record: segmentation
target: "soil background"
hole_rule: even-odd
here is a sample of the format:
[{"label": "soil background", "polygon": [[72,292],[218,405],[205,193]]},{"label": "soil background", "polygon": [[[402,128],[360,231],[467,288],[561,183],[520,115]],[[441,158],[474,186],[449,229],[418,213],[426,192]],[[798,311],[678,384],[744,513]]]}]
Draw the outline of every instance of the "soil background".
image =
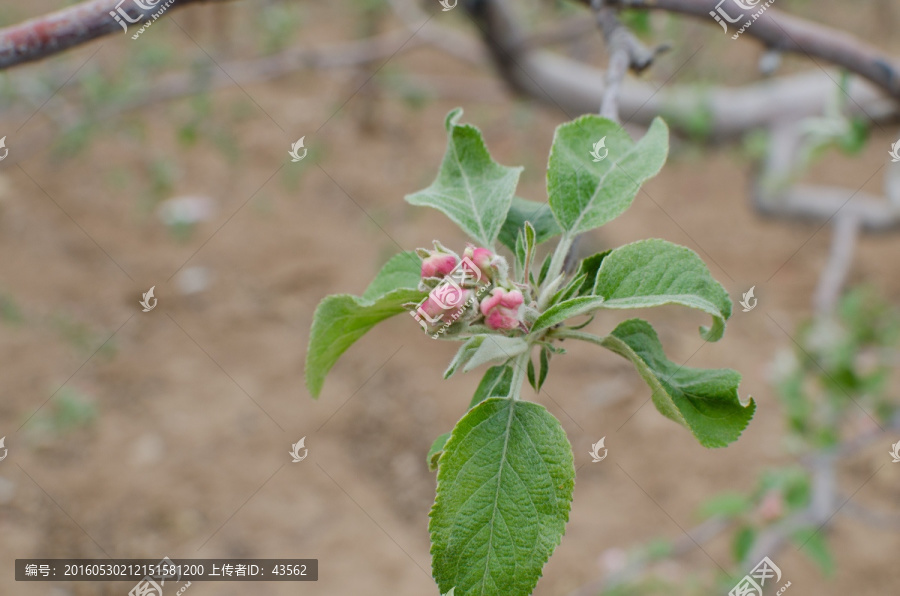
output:
[{"label": "soil background", "polygon": [[[402,197],[431,183],[445,148],[444,115],[458,104],[465,108],[463,120],[480,127],[497,162],[525,166],[518,194],[545,201],[545,167],[554,127],[576,115],[516,99],[501,89],[489,65],[478,70],[427,46],[399,53],[373,78],[374,68],[311,71],[120,112],[117,90],[139,88],[165,75],[261,54],[257,26],[268,3],[242,2],[177,10],[134,40],[125,35],[108,37],[53,59],[15,68],[4,82],[16,98],[1,120],[11,154],[0,165],[0,422],[10,456],[0,464],[0,595],[124,595],[132,586],[120,583],[15,583],[14,559],[30,557],[113,558],[317,558],[320,578],[316,583],[194,583],[190,595],[438,594],[431,576],[427,519],[436,481],[424,462],[429,445],[460,418],[481,375],[440,376],[456,345],[423,337],[415,323],[402,316],[379,326],[348,351],[330,374],[320,400],[312,400],[303,383],[304,356],[314,307],[328,293],[360,293],[390,254],[440,241],[461,250],[466,238],[440,213],[406,204]],[[789,335],[810,311],[811,296],[829,249],[829,227],[762,220],[749,205],[751,163],[739,144],[705,147],[674,138],[669,162],[623,216],[584,239],[583,255],[652,236],[697,250],[735,301],[754,284],[759,308],[734,314],[723,341],[705,345],[696,332],[706,317],[674,306],[643,314],[656,326],[670,359],[699,367],[731,367],[743,373],[742,394],[755,398],[759,411],[741,439],[726,449],[708,450],[648,404],[649,390],[626,361],[589,345],[570,345],[568,357],[556,359],[542,395],[525,392],[559,418],[572,441],[578,474],[568,529],[534,594],[561,596],[604,574],[603,554],[661,538],[677,539],[699,522],[696,510],[707,496],[726,490],[751,490],[761,470],[789,463],[782,412],[767,379],[776,353],[793,345]],[[900,586],[898,531],[871,527],[838,512],[828,533],[837,564],[834,577],[823,577],[804,552],[789,546],[775,558],[796,594],[885,596]],[[677,47],[646,76],[657,84],[738,83],[756,79],[760,48],[753,42],[726,39],[715,25],[660,16],[651,21],[658,36],[673,39]],[[894,516],[900,514],[900,466],[884,465],[888,443],[874,447],[839,470],[842,493]],[[900,8],[884,1],[864,10],[838,2],[785,2],[778,7],[848,30],[890,52],[900,49],[890,32]],[[874,127],[872,141],[858,157],[831,152],[809,172],[808,180],[880,194],[885,154],[897,131]],[[298,26],[289,39],[307,47],[325,46],[365,34],[358,2],[296,4]],[[900,294],[900,237],[864,236],[853,262],[852,283],[868,283],[894,302]],[[683,583],[720,566],[732,572],[728,540],[719,539],[658,571]],[[162,200],[182,196],[207,197],[212,216],[189,229],[171,230],[157,216]],[[458,80],[461,91],[491,90],[489,100],[402,95],[411,74]],[[3,6],[6,25],[60,7],[55,2]],[[580,52],[602,67],[605,56],[597,35],[560,50]],[[589,446],[605,435],[609,458],[591,465]],[[309,156],[291,164],[286,150],[303,135]],[[288,450],[304,436],[309,458],[291,464]],[[137,301],[153,285],[159,306],[144,314]],[[625,317],[603,314],[591,326],[600,333]],[[461,13],[434,17],[471,34]],[[814,63],[788,57],[785,71],[816,68]],[[72,77],[58,92],[40,81]],[[703,50],[681,68],[699,40]],[[387,17],[383,31],[401,26]]]}]

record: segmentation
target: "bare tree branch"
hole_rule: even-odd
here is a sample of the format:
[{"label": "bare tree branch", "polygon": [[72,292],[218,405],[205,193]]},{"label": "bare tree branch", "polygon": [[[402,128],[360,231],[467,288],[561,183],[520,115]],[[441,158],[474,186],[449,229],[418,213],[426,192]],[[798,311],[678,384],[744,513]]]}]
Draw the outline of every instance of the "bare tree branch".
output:
[{"label": "bare tree branch", "polygon": [[[123,32],[123,28],[110,13],[117,14],[117,0],[91,0],[12,26],[0,29],[0,70],[20,64],[45,58],[106,35]],[[143,22],[161,9],[164,3],[160,0],[144,0],[144,4],[154,3],[149,9],[143,9],[134,2],[128,2],[118,8],[126,13],[130,20]],[[224,0],[175,0],[164,13],[198,2],[219,2]]]},{"label": "bare tree branch", "polygon": [[828,260],[820,276],[813,300],[816,311],[819,315],[826,315],[832,313],[837,303],[851,268],[860,226],[858,216],[854,211],[838,212],[833,225],[832,242]]},{"label": "bare tree branch", "polygon": [[[799,53],[812,59],[819,58],[852,71],[869,80],[895,99],[900,99],[900,75],[893,59],[882,52],[845,32],[785,14],[774,8],[769,8],[742,35],[757,38],[769,48],[785,52]],[[703,19],[717,26],[710,14],[715,5],[711,0],[609,0],[608,4],[626,8],[657,10],[688,15]],[[591,0],[580,0],[585,4],[590,4]]]},{"label": "bare tree branch", "polygon": [[622,84],[628,69],[640,73],[651,65],[656,54],[668,47],[662,46],[654,51],[647,48],[622,24],[606,0],[592,0],[592,8],[595,14],[596,21],[602,32],[610,55],[608,68],[606,74],[606,86],[602,98],[600,115],[619,122],[619,114],[618,103]]},{"label": "bare tree branch", "polygon": [[[647,126],[656,115],[665,114],[672,129],[690,133],[689,123],[702,120],[711,140],[729,138],[755,128],[766,127],[782,118],[795,119],[822,112],[836,89],[833,82],[839,75],[816,70],[767,80],[737,88],[667,85],[661,88],[648,82],[624,79],[619,97],[619,108],[624,120]],[[416,36],[458,58],[474,63],[488,56],[510,89],[562,110],[569,117],[597,111],[597,100],[603,96],[605,88],[603,71],[550,51],[532,49],[521,40],[528,38],[509,11],[487,9],[480,1],[473,15],[486,41],[485,48],[474,47],[468,36],[432,22],[418,31]],[[898,105],[866,81],[857,81],[846,90],[848,97],[847,114],[881,120],[896,117]],[[396,12],[410,30],[416,30],[427,15],[411,0],[390,0]]]}]

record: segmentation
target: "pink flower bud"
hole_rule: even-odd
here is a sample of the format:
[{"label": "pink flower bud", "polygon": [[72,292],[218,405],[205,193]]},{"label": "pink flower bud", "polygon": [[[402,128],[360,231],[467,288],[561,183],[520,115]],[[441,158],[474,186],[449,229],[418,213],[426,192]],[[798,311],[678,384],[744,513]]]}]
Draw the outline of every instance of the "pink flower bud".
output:
[{"label": "pink flower bud", "polygon": [[482,275],[488,279],[492,279],[492,264],[495,258],[494,253],[488,249],[479,247],[469,244],[464,252],[464,256],[471,260],[480,271]]},{"label": "pink flower bud", "polygon": [[758,506],[758,512],[760,517],[763,521],[770,522],[779,519],[784,513],[784,501],[781,493],[776,490],[767,492]]},{"label": "pink flower bud", "polygon": [[421,274],[423,278],[442,277],[450,273],[457,266],[457,257],[452,254],[435,251],[430,251],[428,257],[422,260]]},{"label": "pink flower bud", "polygon": [[488,327],[496,330],[517,328],[520,323],[520,308],[524,301],[522,293],[518,290],[508,291],[502,288],[494,288],[490,296],[482,301],[480,307]]}]

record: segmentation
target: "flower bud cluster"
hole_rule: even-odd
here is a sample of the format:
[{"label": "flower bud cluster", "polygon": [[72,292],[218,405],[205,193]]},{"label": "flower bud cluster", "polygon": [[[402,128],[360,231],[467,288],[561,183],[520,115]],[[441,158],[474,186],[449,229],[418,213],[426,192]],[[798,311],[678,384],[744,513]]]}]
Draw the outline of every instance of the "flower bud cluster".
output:
[{"label": "flower bud cluster", "polygon": [[420,249],[416,252],[422,259],[420,289],[430,293],[411,313],[426,331],[433,333],[435,337],[448,332],[452,334],[468,326],[482,324],[493,330],[503,331],[518,329],[526,330],[522,315],[522,307],[525,300],[523,294],[510,279],[506,260],[489,249],[469,244],[461,256],[435,241],[434,250]]}]

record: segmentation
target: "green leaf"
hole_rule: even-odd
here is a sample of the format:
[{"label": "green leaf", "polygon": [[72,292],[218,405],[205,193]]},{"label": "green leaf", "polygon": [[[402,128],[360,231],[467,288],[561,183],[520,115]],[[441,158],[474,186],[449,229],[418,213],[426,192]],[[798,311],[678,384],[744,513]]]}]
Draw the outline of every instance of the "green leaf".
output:
[{"label": "green leaf", "polygon": [[530,345],[521,337],[509,337],[497,335],[486,335],[484,340],[477,348],[463,368],[463,372],[467,372],[483,364],[495,361],[504,361],[525,352]]},{"label": "green leaf", "polygon": [[527,368],[527,378],[529,383],[534,390],[537,391],[537,382],[535,376],[535,371],[533,361],[531,358],[529,358]]},{"label": "green leaf", "polygon": [[751,508],[751,503],[748,497],[739,493],[723,493],[713,497],[708,500],[701,506],[700,511],[701,517],[707,518],[715,516],[722,516],[730,518],[747,513]]},{"label": "green leaf", "polygon": [[489,368],[486,372],[475,392],[468,408],[471,409],[484,400],[490,397],[510,397],[511,385],[514,371],[511,365],[500,365]]},{"label": "green leaf", "polygon": [[587,274],[578,274],[570,280],[568,284],[557,292],[551,299],[549,303],[551,305],[566,301],[578,295],[581,288],[586,282],[587,278]]},{"label": "green leaf", "polygon": [[835,566],[835,562],[831,552],[827,541],[817,527],[805,527],[797,530],[791,537],[798,546],[820,569],[823,574],[829,577],[834,576]]},{"label": "green leaf", "polygon": [[560,234],[560,229],[548,204],[514,197],[498,237],[499,241],[510,249],[514,251],[516,238],[526,221],[530,222],[534,228],[536,233],[535,240],[537,245]]},{"label": "green leaf", "polygon": [[549,365],[550,351],[546,346],[541,348],[540,357],[540,371],[538,377],[536,391],[540,392],[549,371]]},{"label": "green leaf", "polygon": [[687,427],[704,447],[723,447],[737,439],[752,417],[755,411],[755,403],[751,398],[746,406],[740,402],[738,391],[741,375],[735,371],[728,369],[700,369],[677,365],[666,358],[656,333],[650,324],[640,319],[630,319],[617,326],[612,333],[602,340],[602,345],[631,361],[652,390],[652,400],[659,411],[665,416]]},{"label": "green leaf", "polygon": [[516,236],[514,252],[516,270],[516,275],[517,279],[524,270],[527,258],[527,251],[526,240],[524,234],[520,233]]},{"label": "green leaf", "polygon": [[[586,115],[557,128],[550,154],[547,178],[549,203],[559,225],[573,235],[599,227],[617,217],[629,207],[642,183],[659,172],[666,159],[668,148],[668,127],[659,117],[655,119],[644,137],[635,144],[624,129],[611,120],[594,115]],[[596,163],[591,156],[592,146],[604,138],[608,156]]]},{"label": "green leaf", "polygon": [[435,471],[438,467],[438,460],[443,452],[444,446],[452,434],[449,432],[443,434],[436,438],[429,450],[426,459],[430,471]]},{"label": "green leaf", "polygon": [[711,275],[704,262],[690,249],[659,239],[650,239],[632,243],[613,250],[601,263],[593,293],[606,299],[602,307],[618,309],[643,308],[675,303],[701,310],[713,316],[712,328],[700,327],[701,336],[710,341],[716,341],[722,337],[725,327],[725,320],[731,316],[732,304],[727,292]]},{"label": "green leaf", "polygon": [[537,245],[536,238],[536,231],[530,222],[526,222],[523,226],[523,234],[525,241],[525,263],[530,269],[535,253],[535,249]]},{"label": "green leaf", "polygon": [[549,271],[549,266],[552,260],[552,253],[548,253],[545,258],[543,262],[538,276],[536,285],[542,285],[544,282]]},{"label": "green leaf", "polygon": [[459,349],[446,370],[443,375],[444,379],[447,379],[457,372],[461,366],[465,365],[488,335],[477,335],[468,339],[464,343]]},{"label": "green leaf", "polygon": [[549,308],[538,317],[532,326],[530,333],[533,334],[553,326],[570,318],[584,314],[600,308],[604,303],[604,298],[596,296],[583,296],[570,299],[556,304]]},{"label": "green leaf", "polygon": [[543,406],[530,402],[501,398],[489,398],[466,414],[455,427],[441,457],[437,478],[437,497],[430,516],[429,530],[432,540],[433,574],[442,593],[455,587],[457,596],[528,596],[535,588],[543,566],[561,540],[568,517],[574,486],[574,461],[571,449],[561,425]]},{"label": "green leaf", "polygon": [[748,555],[754,544],[757,538],[757,530],[751,526],[745,525],[740,527],[733,538],[732,547],[732,553],[735,560],[742,563]]},{"label": "green leaf", "polygon": [[421,276],[421,259],[413,252],[404,252],[393,256],[382,268],[361,296],[364,300],[375,301],[392,290],[401,288],[417,289]]},{"label": "green leaf", "polygon": [[528,345],[522,337],[509,337],[492,334],[481,334],[468,339],[460,348],[443,375],[445,379],[450,377],[462,367],[463,372],[467,372],[483,364],[494,361],[505,361],[527,350]]},{"label": "green leaf", "polygon": [[493,161],[485,145],[479,130],[471,125],[459,125],[458,121],[463,111],[458,108],[449,113],[445,122],[449,135],[446,153],[436,179],[428,188],[406,196],[406,200],[413,205],[430,206],[442,211],[482,246],[491,247],[496,239],[509,211],[522,168],[503,166]]},{"label": "green leaf", "polygon": [[579,289],[578,295],[592,294],[596,282],[597,273],[603,261],[612,251],[608,250],[590,256],[585,258],[579,263],[579,267],[576,273],[576,278],[582,275],[586,276],[584,282]]},{"label": "green leaf", "polygon": [[326,375],[345,351],[376,324],[390,317],[405,311],[404,304],[420,301],[426,294],[417,290],[401,288],[391,291],[372,301],[345,294],[328,296],[321,301],[314,314],[306,358],[305,375],[307,387],[313,397],[319,397]]}]

